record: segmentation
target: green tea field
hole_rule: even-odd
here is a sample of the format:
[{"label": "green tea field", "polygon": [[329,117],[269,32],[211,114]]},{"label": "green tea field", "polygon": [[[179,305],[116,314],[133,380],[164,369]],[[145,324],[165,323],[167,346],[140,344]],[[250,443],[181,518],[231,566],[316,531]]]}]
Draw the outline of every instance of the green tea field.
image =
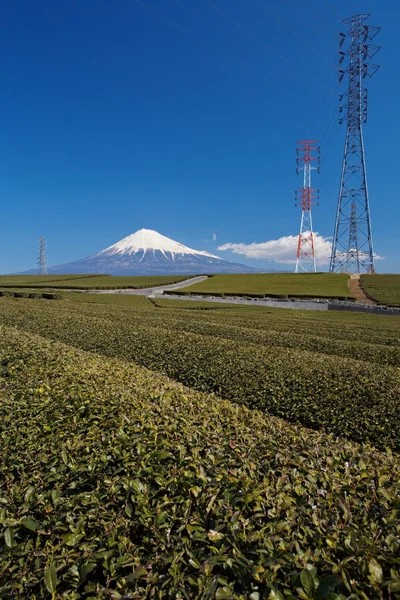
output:
[{"label": "green tea field", "polygon": [[353,299],[347,286],[348,274],[312,273],[297,274],[291,273],[266,273],[268,274],[224,275],[214,275],[208,279],[195,284],[186,290],[180,292],[181,294],[188,293],[195,293],[215,295],[237,295],[281,297],[328,298]]},{"label": "green tea field", "polygon": [[376,275],[377,274],[371,275],[362,275],[360,279],[362,288],[367,295],[368,296],[379,304],[383,304],[389,306],[400,306],[400,274]]},{"label": "green tea field", "polygon": [[122,276],[100,275],[12,275],[8,276],[0,276],[0,288],[5,288],[9,287],[14,288],[18,287],[29,288],[49,288],[72,289],[119,289],[128,288],[137,289],[155,286],[167,285],[179,282],[190,278],[190,276]]},{"label": "green tea field", "polygon": [[148,299],[144,296],[94,295],[61,291],[62,300],[0,297],[0,598],[135,599],[286,600],[292,599],[400,599],[400,374],[400,317],[358,313],[299,311]]}]

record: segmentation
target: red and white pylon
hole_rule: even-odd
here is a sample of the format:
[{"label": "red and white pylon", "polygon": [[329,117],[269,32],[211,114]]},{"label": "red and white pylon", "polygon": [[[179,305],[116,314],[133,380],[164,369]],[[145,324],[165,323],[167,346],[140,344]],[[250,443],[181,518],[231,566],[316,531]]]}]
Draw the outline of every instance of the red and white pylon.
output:
[{"label": "red and white pylon", "polygon": [[[311,170],[318,170],[319,173],[320,153],[320,147],[315,145],[319,140],[305,140],[296,143],[300,146],[296,149],[297,155],[296,163],[297,165],[296,173],[303,169],[304,177],[304,187],[296,191],[296,206],[301,206],[302,212],[300,230],[298,241],[296,267],[294,272],[316,272],[316,267],[314,237],[312,223],[312,205],[319,204],[314,200],[318,199],[319,190],[315,189],[311,187]],[[312,162],[317,163],[314,167]]]}]

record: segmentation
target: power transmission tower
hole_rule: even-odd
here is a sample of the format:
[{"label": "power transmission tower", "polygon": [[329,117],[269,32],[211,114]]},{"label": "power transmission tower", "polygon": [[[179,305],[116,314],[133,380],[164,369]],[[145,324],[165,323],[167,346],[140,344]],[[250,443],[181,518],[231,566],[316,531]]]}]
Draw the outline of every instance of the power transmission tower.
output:
[{"label": "power transmission tower", "polygon": [[[349,28],[347,33],[340,33],[339,52],[339,82],[348,74],[348,91],[339,98],[342,103],[338,111],[344,115],[339,119],[340,123],[347,121],[347,127],[339,195],[333,240],[330,268],[330,272],[350,272],[359,273],[363,271],[370,273],[375,272],[367,182],[362,125],[367,122],[367,90],[363,85],[363,80],[375,74],[380,66],[365,62],[373,58],[380,48],[368,43],[379,33],[380,27],[369,26],[365,24],[370,14],[359,14],[343,21]],[[342,64],[347,57],[349,64],[343,69]],[[349,42],[347,49],[344,45]]]},{"label": "power transmission tower", "polygon": [[39,250],[37,262],[38,269],[37,272],[40,275],[47,275],[47,271],[46,250],[46,246],[44,237],[42,236],[40,239],[39,246]]},{"label": "power transmission tower", "polygon": [[[320,148],[314,145],[319,140],[304,140],[296,143],[300,146],[296,149],[297,155],[296,163],[297,165],[296,173],[303,169],[304,177],[304,181],[303,188],[296,191],[296,206],[301,206],[302,210],[300,231],[298,241],[296,267],[294,272],[316,272],[316,267],[314,237],[312,223],[312,205],[317,204],[314,200],[318,198],[318,190],[311,187],[311,171],[316,169],[319,173],[320,153]],[[311,166],[314,161],[318,166]]]}]

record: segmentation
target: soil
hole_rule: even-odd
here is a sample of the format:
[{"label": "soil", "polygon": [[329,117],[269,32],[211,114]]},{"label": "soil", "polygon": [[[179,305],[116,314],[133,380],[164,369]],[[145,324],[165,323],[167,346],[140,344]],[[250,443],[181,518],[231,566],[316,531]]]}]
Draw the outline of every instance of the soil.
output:
[{"label": "soil", "polygon": [[357,302],[361,302],[370,305],[376,305],[376,303],[368,297],[362,288],[360,282],[360,276],[357,274],[353,274],[348,280],[348,288],[350,292],[355,298]]}]

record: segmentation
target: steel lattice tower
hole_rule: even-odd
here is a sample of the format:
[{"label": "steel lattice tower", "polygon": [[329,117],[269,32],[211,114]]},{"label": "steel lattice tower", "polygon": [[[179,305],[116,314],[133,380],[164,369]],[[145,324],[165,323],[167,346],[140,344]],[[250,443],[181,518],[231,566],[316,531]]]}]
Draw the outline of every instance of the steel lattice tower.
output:
[{"label": "steel lattice tower", "polygon": [[[340,186],[330,266],[330,272],[350,272],[359,273],[363,271],[370,273],[375,272],[367,182],[362,126],[367,122],[367,90],[363,85],[363,81],[367,76],[371,77],[380,67],[365,61],[373,58],[380,48],[369,43],[376,35],[381,28],[365,25],[370,14],[359,14],[345,20],[344,23],[349,26],[347,33],[340,33],[339,62],[340,83],[348,74],[348,90],[339,98],[343,103],[338,110],[344,115],[338,122],[347,121],[347,127]],[[347,57],[349,61],[348,67],[342,68],[342,64]],[[347,41],[349,45],[345,48]]]},{"label": "steel lattice tower", "polygon": [[[320,148],[314,145],[319,140],[304,140],[296,143],[300,146],[296,149],[297,155],[296,163],[297,165],[296,173],[303,169],[304,177],[304,181],[303,188],[296,191],[296,206],[301,206],[302,211],[300,231],[298,241],[296,267],[294,272],[316,272],[316,268],[314,238],[312,223],[312,205],[317,204],[314,200],[318,198],[318,190],[311,187],[311,171],[317,169],[319,173],[320,152]],[[311,166],[314,161],[318,166]]]},{"label": "steel lattice tower", "polygon": [[46,249],[45,240],[43,236],[40,239],[39,246],[39,250],[37,262],[38,269],[37,272],[40,275],[47,275]]}]

